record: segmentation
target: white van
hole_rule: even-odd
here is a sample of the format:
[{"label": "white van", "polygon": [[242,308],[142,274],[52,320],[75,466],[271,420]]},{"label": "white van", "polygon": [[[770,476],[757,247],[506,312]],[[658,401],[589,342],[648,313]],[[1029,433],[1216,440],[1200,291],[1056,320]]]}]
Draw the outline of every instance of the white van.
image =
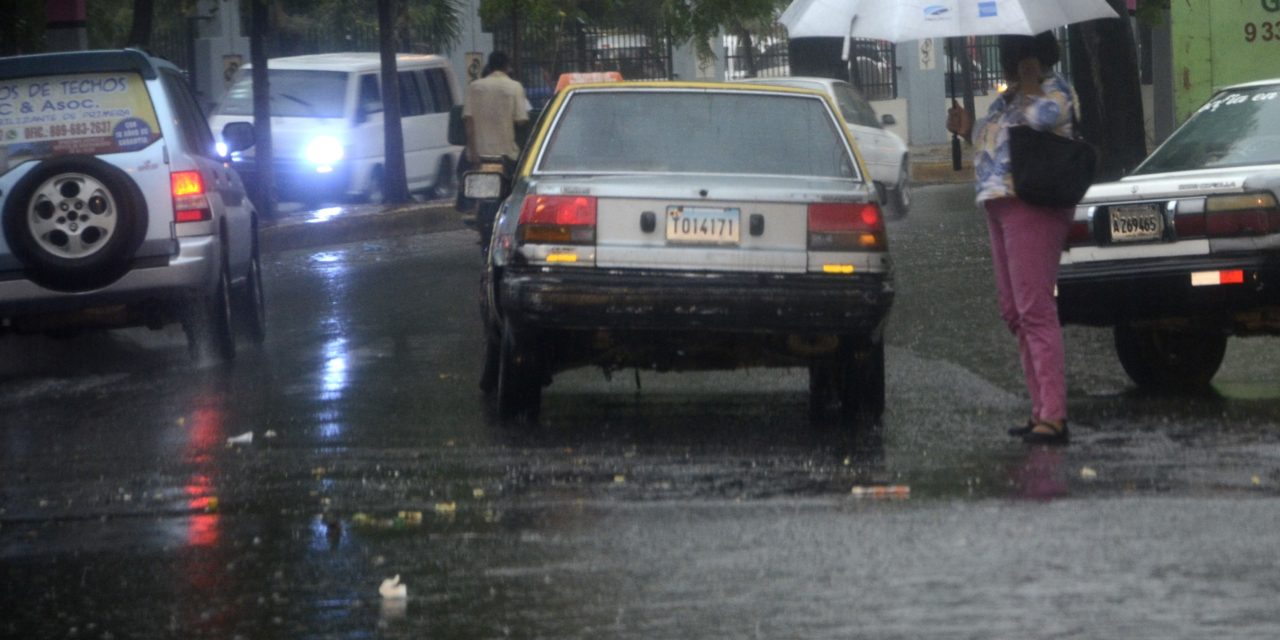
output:
[{"label": "white van", "polygon": [[[281,199],[317,203],[336,199],[378,202],[382,200],[384,157],[383,107],[380,77],[380,55],[375,52],[349,52],[276,58],[268,61],[277,196]],[[426,192],[435,197],[452,197],[456,184],[455,168],[463,148],[447,143],[449,110],[462,100],[448,60],[436,55],[397,54],[397,62],[407,180],[410,192]],[[252,68],[245,64],[209,119],[216,132],[232,121],[253,121]],[[255,166],[252,150],[230,154],[234,165],[246,182],[255,183]]]}]

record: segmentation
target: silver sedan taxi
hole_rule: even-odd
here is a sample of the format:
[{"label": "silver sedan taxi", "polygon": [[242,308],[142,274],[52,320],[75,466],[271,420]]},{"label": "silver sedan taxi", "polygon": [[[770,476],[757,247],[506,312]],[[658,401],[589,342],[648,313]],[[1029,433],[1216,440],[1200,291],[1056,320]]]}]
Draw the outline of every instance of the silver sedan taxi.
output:
[{"label": "silver sedan taxi", "polygon": [[557,94],[540,119],[512,177],[498,216],[483,280],[483,318],[488,338],[482,388],[495,393],[500,416],[528,421],[538,416],[542,390],[558,372],[585,366],[676,371],[757,367],[808,367],[812,412],[835,411],[848,425],[876,425],[884,405],[884,353],[882,331],[894,294],[884,219],[875,192],[846,124],[828,96],[813,91],[758,85],[626,82],[571,86]]},{"label": "silver sedan taxi", "polygon": [[1280,335],[1280,79],[1228,87],[1216,94],[1124,180],[1092,186],[1078,209],[1059,273],[1059,307],[1063,322],[1113,327],[1116,350],[1123,368],[1137,385],[1154,389],[1191,389],[1207,386],[1221,364],[1229,335]]}]

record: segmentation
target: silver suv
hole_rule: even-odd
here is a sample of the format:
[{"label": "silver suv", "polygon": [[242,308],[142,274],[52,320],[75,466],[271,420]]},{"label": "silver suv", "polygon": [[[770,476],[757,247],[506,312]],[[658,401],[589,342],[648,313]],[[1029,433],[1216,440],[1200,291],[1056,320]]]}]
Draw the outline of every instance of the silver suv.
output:
[{"label": "silver suv", "polygon": [[[258,216],[235,172],[217,154],[209,126],[178,67],[135,50],[53,53],[0,59],[0,332],[62,334],[88,329],[146,326],[156,329],[173,322],[182,322],[193,357],[201,360],[234,358],[237,329],[255,343],[264,338],[265,320],[257,238]],[[222,135],[232,149],[245,149],[254,142],[251,124],[229,125]]]}]

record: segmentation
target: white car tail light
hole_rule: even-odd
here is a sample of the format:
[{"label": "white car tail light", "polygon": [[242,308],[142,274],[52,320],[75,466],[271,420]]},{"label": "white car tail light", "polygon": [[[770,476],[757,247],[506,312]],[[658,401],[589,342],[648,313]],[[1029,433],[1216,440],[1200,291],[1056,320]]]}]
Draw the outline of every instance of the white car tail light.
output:
[{"label": "white car tail light", "polygon": [[1265,235],[1280,232],[1280,209],[1274,196],[1267,192],[1211,196],[1205,199],[1205,214],[1176,216],[1176,230],[1180,238],[1207,237],[1239,237]]}]

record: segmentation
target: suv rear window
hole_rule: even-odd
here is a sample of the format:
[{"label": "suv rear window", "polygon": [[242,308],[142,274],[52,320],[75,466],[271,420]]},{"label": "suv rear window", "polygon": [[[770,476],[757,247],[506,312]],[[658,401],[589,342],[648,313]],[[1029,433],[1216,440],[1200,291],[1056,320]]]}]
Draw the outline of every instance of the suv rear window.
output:
[{"label": "suv rear window", "polygon": [[858,178],[857,170],[843,136],[825,102],[815,97],[745,92],[737,93],[662,90],[658,91],[617,90],[613,91],[583,91],[571,96],[552,132],[537,171],[545,173],[598,173],[627,172],[792,175],[838,178]]},{"label": "suv rear window", "polygon": [[67,154],[91,154],[96,155],[140,150],[161,138],[160,127],[144,80],[136,72],[120,72],[36,77],[0,82],[0,174],[24,162]]},{"label": "suv rear window", "polygon": [[[272,69],[268,73],[271,97],[270,104],[271,116],[279,117],[342,118],[344,111],[348,74],[340,71],[327,71]],[[252,73],[246,68],[227,92],[217,111],[222,115],[252,116],[253,112]]]}]

